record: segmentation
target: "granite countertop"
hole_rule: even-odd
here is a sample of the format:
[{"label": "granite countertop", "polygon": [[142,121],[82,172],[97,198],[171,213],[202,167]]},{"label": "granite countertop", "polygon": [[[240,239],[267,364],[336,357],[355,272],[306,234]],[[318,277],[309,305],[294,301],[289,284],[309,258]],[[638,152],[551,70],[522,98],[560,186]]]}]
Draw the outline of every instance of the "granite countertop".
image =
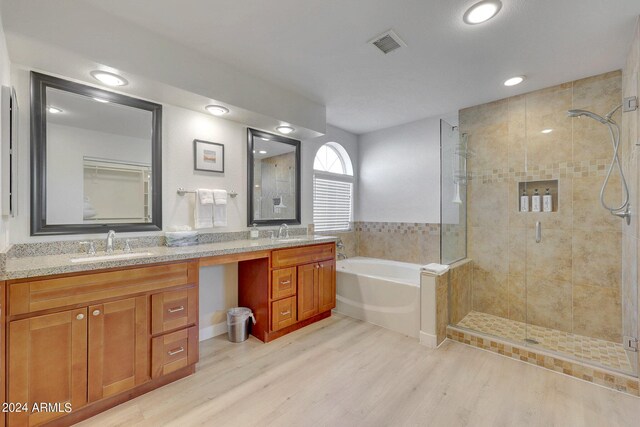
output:
[{"label": "granite countertop", "polygon": [[[104,269],[200,258],[300,246],[322,243],[335,242],[337,238],[330,236],[296,236],[287,241],[282,241],[269,239],[243,240],[237,240],[215,243],[201,244],[185,247],[171,247],[161,246],[135,249],[131,254],[142,253],[150,254],[133,258],[114,260],[108,260],[100,259],[106,254],[98,252],[94,260],[83,262],[71,262],[73,258],[88,257],[88,255],[81,253],[37,256],[6,259],[5,271],[0,274],[0,280],[7,280]],[[123,251],[114,251],[114,255],[123,254]]]}]

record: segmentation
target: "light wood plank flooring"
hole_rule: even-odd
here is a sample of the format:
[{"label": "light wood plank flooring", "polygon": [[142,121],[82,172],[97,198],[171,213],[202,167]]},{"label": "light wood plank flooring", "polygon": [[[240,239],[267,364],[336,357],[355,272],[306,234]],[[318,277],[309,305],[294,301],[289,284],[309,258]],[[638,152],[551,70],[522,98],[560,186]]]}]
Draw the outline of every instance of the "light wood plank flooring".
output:
[{"label": "light wood plank flooring", "polygon": [[227,426],[385,426],[405,425],[440,426],[637,426],[640,419],[640,399],[448,340],[437,350],[426,349],[415,340],[370,324],[339,315],[329,318],[268,344],[263,344],[252,338],[243,344],[231,344],[222,336],[201,343],[201,355],[196,374],[119,406],[81,423],[87,426],[160,426],[193,426],[204,425]]}]

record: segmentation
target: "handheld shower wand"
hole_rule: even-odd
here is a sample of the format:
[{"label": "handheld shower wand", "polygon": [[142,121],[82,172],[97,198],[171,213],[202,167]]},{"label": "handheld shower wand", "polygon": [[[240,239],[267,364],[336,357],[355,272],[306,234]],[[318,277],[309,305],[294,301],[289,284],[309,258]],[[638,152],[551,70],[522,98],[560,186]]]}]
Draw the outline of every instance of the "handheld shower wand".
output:
[{"label": "handheld shower wand", "polygon": [[[620,128],[612,118],[616,111],[623,106],[619,105],[614,108],[604,117],[589,111],[577,109],[567,111],[569,117],[578,117],[585,116],[595,120],[607,126],[611,137],[613,149],[613,156],[600,192],[600,202],[602,206],[612,214],[624,219],[629,226],[630,222],[629,201],[629,190],[619,158]],[[618,168],[623,188],[624,196],[622,204],[617,207],[611,207],[607,205],[604,199],[606,189],[612,174],[614,166]]]}]

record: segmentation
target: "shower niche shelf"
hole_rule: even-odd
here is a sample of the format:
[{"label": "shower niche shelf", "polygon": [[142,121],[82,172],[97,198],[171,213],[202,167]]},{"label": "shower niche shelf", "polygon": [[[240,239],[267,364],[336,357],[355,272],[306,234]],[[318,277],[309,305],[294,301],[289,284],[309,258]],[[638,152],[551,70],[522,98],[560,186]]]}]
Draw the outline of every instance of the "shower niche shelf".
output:
[{"label": "shower niche shelf", "polygon": [[[552,180],[524,181],[518,183],[517,203],[518,209],[520,212],[520,198],[524,190],[529,198],[529,213],[539,213],[537,212],[531,212],[532,203],[531,201],[531,197],[534,193],[535,189],[538,189],[539,194],[541,197],[541,213],[553,213],[558,211],[559,204],[558,190],[559,186],[557,178]],[[542,212],[542,197],[548,187],[552,197],[552,212]]]}]

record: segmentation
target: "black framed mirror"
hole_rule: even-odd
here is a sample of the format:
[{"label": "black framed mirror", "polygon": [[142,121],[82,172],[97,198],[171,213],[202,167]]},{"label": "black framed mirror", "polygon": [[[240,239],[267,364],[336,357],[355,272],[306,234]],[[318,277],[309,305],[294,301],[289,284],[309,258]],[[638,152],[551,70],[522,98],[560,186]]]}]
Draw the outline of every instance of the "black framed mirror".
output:
[{"label": "black framed mirror", "polygon": [[284,223],[294,225],[301,223],[300,163],[300,141],[274,134],[248,128],[248,225],[275,225]]},{"label": "black framed mirror", "polygon": [[162,230],[162,158],[161,149],[162,105],[31,71],[31,235],[103,233],[112,230],[123,232],[146,231]]}]

